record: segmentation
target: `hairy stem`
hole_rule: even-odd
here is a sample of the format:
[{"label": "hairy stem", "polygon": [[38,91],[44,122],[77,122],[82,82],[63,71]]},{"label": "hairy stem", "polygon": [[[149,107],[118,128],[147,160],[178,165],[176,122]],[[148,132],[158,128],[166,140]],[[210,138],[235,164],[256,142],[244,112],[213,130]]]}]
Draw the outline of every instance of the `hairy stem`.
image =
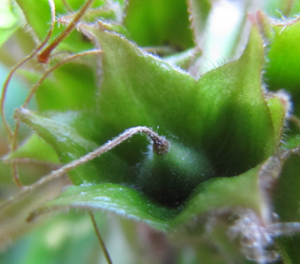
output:
[{"label": "hairy stem", "polygon": [[[129,138],[138,133],[144,133],[152,139],[153,143],[153,151],[158,154],[162,155],[166,154],[169,150],[169,142],[165,138],[160,136],[149,128],[147,127],[139,126],[128,129],[117,137],[109,141],[103,145],[93,151],[78,159],[71,162],[43,177],[32,185],[24,187],[20,193],[17,196],[12,198],[5,203],[0,207],[0,211],[8,206],[16,200],[20,198],[46,183],[62,176],[71,170],[107,152],[120,144]],[[21,112],[26,113],[27,109],[20,109],[17,111]]]}]

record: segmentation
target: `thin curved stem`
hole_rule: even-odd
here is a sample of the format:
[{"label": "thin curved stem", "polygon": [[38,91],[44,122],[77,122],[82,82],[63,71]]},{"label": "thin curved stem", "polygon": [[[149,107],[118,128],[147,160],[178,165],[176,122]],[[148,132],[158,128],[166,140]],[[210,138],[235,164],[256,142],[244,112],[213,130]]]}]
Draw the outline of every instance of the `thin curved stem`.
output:
[{"label": "thin curved stem", "polygon": [[23,187],[23,184],[21,183],[17,168],[17,164],[16,162],[12,162],[12,168],[14,179],[15,182],[18,187],[21,188]]},{"label": "thin curved stem", "polygon": [[29,55],[13,67],[5,81],[3,86],[0,105],[1,116],[2,118],[3,124],[8,135],[9,141],[11,141],[13,136],[13,134],[5,116],[5,111],[4,106],[8,87],[13,75],[16,71],[19,68],[36,55],[45,45],[48,41],[52,34],[54,28],[55,22],[55,5],[53,0],[48,0],[50,8],[51,14],[51,25],[47,35],[43,42]]},{"label": "thin curved stem", "polygon": [[105,256],[105,258],[108,264],[113,264],[113,263],[111,259],[108,251],[103,240],[99,230],[97,226],[97,224],[93,213],[91,212],[93,211],[89,211],[89,214],[95,231],[99,242]]},{"label": "thin curved stem", "polygon": [[70,12],[74,11],[72,9],[66,0],[62,0],[63,4],[69,12]]}]

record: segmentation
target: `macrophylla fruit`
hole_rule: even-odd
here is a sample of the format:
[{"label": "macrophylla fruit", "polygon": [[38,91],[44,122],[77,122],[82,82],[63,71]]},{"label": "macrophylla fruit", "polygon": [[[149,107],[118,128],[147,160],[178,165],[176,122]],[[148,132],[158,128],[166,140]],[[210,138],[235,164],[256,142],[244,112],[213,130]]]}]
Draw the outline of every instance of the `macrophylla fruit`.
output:
[{"label": "macrophylla fruit", "polygon": [[159,203],[165,204],[171,206],[177,206],[187,199],[198,185],[206,180],[211,178],[215,175],[212,168],[209,163],[204,154],[202,155],[198,152],[194,151],[190,148],[187,148],[173,139],[170,143],[170,150],[164,155],[159,155],[150,150],[140,168],[139,180],[137,184],[143,192]]}]

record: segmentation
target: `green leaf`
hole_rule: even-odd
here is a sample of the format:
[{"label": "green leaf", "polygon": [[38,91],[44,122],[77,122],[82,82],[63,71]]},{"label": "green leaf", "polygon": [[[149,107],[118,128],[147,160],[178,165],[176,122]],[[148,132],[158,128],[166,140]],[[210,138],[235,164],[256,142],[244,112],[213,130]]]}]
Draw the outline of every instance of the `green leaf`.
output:
[{"label": "green leaf", "polygon": [[33,218],[43,213],[53,210],[63,210],[67,208],[98,209],[109,211],[130,219],[144,222],[155,228],[163,230],[174,229],[187,223],[195,217],[215,209],[226,208],[236,208],[243,207],[251,209],[261,216],[265,214],[265,201],[261,191],[258,179],[261,166],[259,166],[239,176],[230,178],[220,178],[209,181],[199,186],[193,194],[184,207],[172,208],[159,205],[140,192],[128,187],[109,183],[97,185],[92,185],[72,186],[67,188],[62,195],[38,209],[30,216]]},{"label": "green leaf", "polygon": [[285,94],[278,93],[269,98],[267,98],[268,107],[269,107],[273,125],[274,133],[274,137],[277,142],[280,142],[283,132],[283,123],[284,125],[286,115],[284,114],[288,112],[288,106],[287,106],[290,102],[285,100],[287,100]]},{"label": "green leaf", "polygon": [[[91,28],[101,44],[101,48],[104,52],[103,57],[103,76],[101,90],[101,94],[98,102],[100,110],[99,117],[100,123],[99,134],[99,138],[105,139],[109,139],[118,134],[131,127],[140,126],[147,126],[157,129],[158,133],[162,135],[178,136],[179,132],[189,138],[188,132],[186,132],[186,123],[192,113],[195,102],[194,94],[196,81],[188,74],[178,69],[173,67],[167,63],[140,50],[138,47],[116,34]],[[142,144],[126,143],[121,145],[118,151],[124,160],[133,166],[137,163],[141,161],[141,152],[146,152],[148,143],[144,141]],[[126,154],[129,146],[131,150],[131,155]],[[176,120],[176,122],[169,122],[172,120]],[[184,137],[180,140],[184,141]]]},{"label": "green leaf", "polygon": [[[93,150],[97,147],[96,143],[90,139],[87,139],[88,135],[85,137],[81,136],[80,132],[87,131],[92,127],[83,127],[83,129],[78,131],[73,127],[76,123],[79,127],[86,126],[87,122],[83,121],[88,117],[94,116],[91,114],[81,115],[75,112],[69,112],[62,114],[52,115],[52,118],[42,117],[26,109],[18,109],[16,112],[16,117],[33,129],[40,136],[49,144],[53,147],[62,163],[67,163],[79,158]],[[70,173],[70,177],[74,184],[79,184],[87,182],[91,183],[104,182],[119,182],[121,181],[128,182],[132,181],[132,170],[118,158],[111,153],[107,153],[100,158],[102,159],[96,159],[83,166],[77,168]],[[89,135],[91,137],[94,135],[92,130]]]},{"label": "green leaf", "polygon": [[[61,162],[67,163],[82,156],[96,147],[94,143],[81,137],[76,131],[64,123],[64,119],[59,120],[54,120],[47,118],[39,116],[28,110],[24,109],[20,109],[16,111],[16,115],[21,121],[26,123],[30,127],[35,130],[36,130],[38,135],[42,134],[44,139],[55,149]],[[85,171],[89,173],[85,176],[91,175],[95,175],[93,166],[89,166],[89,170]],[[73,179],[74,182],[78,182],[82,176],[77,178],[76,170],[70,174],[76,175]],[[68,116],[69,121],[73,119],[71,113]],[[79,171],[83,169],[80,167]]]},{"label": "green leaf", "polygon": [[172,219],[180,211],[177,209],[172,209],[160,206],[152,202],[151,200],[134,189],[119,185],[108,183],[107,184],[80,186],[72,186],[66,189],[62,195],[56,199],[50,202],[44,207],[34,213],[38,215],[43,212],[48,211],[54,208],[58,209],[69,208],[96,209],[102,209],[116,213],[122,216],[144,222],[158,229],[165,230],[168,226],[168,220]]},{"label": "green leaf", "polygon": [[[290,114],[300,117],[300,99],[299,86],[300,80],[298,72],[298,61],[300,58],[300,51],[298,43],[299,43],[300,21],[295,20],[291,22],[279,21],[277,25],[268,25],[272,34],[268,34],[267,36],[269,40],[269,50],[267,56],[265,79],[269,89],[273,91],[280,90],[288,91],[286,97],[290,96],[289,100],[286,103],[286,107]],[[298,138],[299,136],[299,122],[294,117],[294,120],[289,120],[288,128],[285,132],[285,147],[290,148],[295,148],[299,146]]]},{"label": "green leaf", "polygon": [[32,159],[44,162],[54,163],[55,164],[59,163],[59,161],[56,152],[43,140],[35,134],[31,137],[23,144],[16,150],[10,153],[9,154],[5,159],[6,160],[12,160],[21,158]]},{"label": "green leaf", "polygon": [[[236,150],[234,144],[244,143],[252,137],[251,141],[253,149],[260,149],[261,157],[255,157],[261,160],[270,155],[278,143],[274,141],[270,114],[262,92],[260,76],[262,67],[263,53],[262,42],[258,33],[254,29],[249,44],[242,58],[235,62],[227,64],[203,76],[197,84],[192,78],[161,61],[141,52],[132,44],[112,33],[106,32],[93,31],[99,39],[104,53],[103,72],[103,80],[99,105],[102,111],[101,122],[107,124],[114,123],[121,127],[118,131],[120,133],[127,128],[139,125],[154,127],[159,126],[159,133],[166,135],[170,132],[181,139],[180,141],[194,147],[195,143],[200,145],[204,141],[221,145],[222,134],[232,133],[233,137],[227,148]],[[212,136],[212,132],[219,133]],[[241,156],[237,152],[236,156]]]},{"label": "green leaf", "polygon": [[[300,172],[300,157],[297,153],[291,155],[285,163],[282,169],[281,174],[276,185],[272,195],[274,206],[274,210],[278,216],[281,222],[300,222],[299,206],[300,198],[300,184],[299,180]],[[299,234],[287,237],[281,237],[277,239],[277,245],[279,248],[285,262],[283,263],[297,263],[300,256],[298,250],[300,245],[300,241]]]},{"label": "green leaf", "polygon": [[[46,111],[68,111],[73,110],[77,111],[79,110],[84,111],[95,110],[96,96],[98,89],[94,72],[89,65],[90,61],[88,57],[85,57],[85,63],[78,63],[74,62],[66,64],[58,68],[51,74],[51,78],[46,78],[37,89],[35,96],[39,111],[43,112]],[[35,73],[23,70],[22,75],[32,82],[37,82],[41,76]]]},{"label": "green leaf", "polygon": [[286,90],[292,95],[292,99],[294,103],[293,112],[298,116],[300,116],[300,103],[299,105],[300,97],[299,86],[300,78],[298,70],[299,69],[298,64],[300,57],[300,48],[298,44],[300,40],[300,21],[298,21],[289,25],[282,21],[282,25],[275,26],[274,24],[273,29],[275,34],[271,40],[269,51],[267,55],[268,61],[267,60],[265,79],[268,85],[268,89],[275,91],[282,89]]},{"label": "green leaf", "polygon": [[[224,65],[207,73],[199,79],[197,96],[198,102],[198,106],[194,108],[193,119],[188,120],[189,128],[187,132],[191,138],[198,140],[195,143],[198,149],[203,149],[216,170],[218,175],[237,175],[247,170],[266,159],[275,151],[279,144],[278,140],[278,134],[275,138],[270,111],[266,103],[261,85],[261,74],[263,62],[263,44],[257,28],[253,26],[247,47],[240,59]],[[285,113],[281,112],[281,120]]]},{"label": "green leaf", "polygon": [[173,225],[186,223],[193,218],[211,210],[217,209],[228,208],[248,208],[252,210],[262,217],[266,213],[265,209],[266,203],[264,199],[259,182],[259,173],[262,166],[258,166],[242,174],[235,177],[227,178],[222,178],[212,179],[204,183],[197,188],[185,206],[185,208],[179,216],[174,220]]},{"label": "green leaf", "polygon": [[43,111],[52,110],[60,111],[79,110],[85,110],[94,109],[95,105],[95,95],[98,89],[96,83],[94,72],[84,64],[69,63],[57,69],[54,73],[54,82],[47,79],[47,83],[40,86],[36,94],[39,110]]},{"label": "green leaf", "polygon": [[281,221],[290,222],[300,222],[299,206],[300,196],[300,184],[299,180],[300,170],[300,156],[297,154],[293,154],[285,163],[282,169],[282,171],[274,192],[273,196],[275,211],[280,217]]},{"label": "green leaf", "polygon": [[126,16],[124,22],[125,26],[129,31],[132,38],[139,46],[168,46],[173,47],[174,51],[179,50],[179,51],[184,50],[193,46],[192,31],[191,33],[189,22],[189,15],[187,11],[187,3],[183,0],[166,0],[162,1],[158,0],[147,1],[129,0],[126,12]]}]

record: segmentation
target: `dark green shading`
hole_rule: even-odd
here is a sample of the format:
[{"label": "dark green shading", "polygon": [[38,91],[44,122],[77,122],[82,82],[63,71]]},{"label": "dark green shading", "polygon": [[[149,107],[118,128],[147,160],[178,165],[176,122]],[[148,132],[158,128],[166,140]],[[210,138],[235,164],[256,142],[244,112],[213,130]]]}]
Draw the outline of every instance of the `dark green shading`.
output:
[{"label": "dark green shading", "polygon": [[[300,156],[297,154],[292,154],[290,158],[286,161],[283,167],[281,172],[280,177],[276,185],[273,195],[274,210],[279,216],[280,222],[300,222],[300,213],[299,209],[300,199],[300,183],[299,179],[300,173]],[[300,258],[299,250],[300,244],[299,234],[294,234],[290,236],[284,236],[276,239],[277,245],[282,256],[285,264],[291,263],[292,264],[296,264]]]},{"label": "dark green shading", "polygon": [[275,211],[279,216],[281,221],[286,222],[293,222],[297,221],[300,222],[300,213],[299,209],[300,195],[300,183],[299,179],[300,173],[300,156],[294,153],[286,162],[283,167],[280,177],[276,185],[276,188],[274,192],[273,196]]}]

